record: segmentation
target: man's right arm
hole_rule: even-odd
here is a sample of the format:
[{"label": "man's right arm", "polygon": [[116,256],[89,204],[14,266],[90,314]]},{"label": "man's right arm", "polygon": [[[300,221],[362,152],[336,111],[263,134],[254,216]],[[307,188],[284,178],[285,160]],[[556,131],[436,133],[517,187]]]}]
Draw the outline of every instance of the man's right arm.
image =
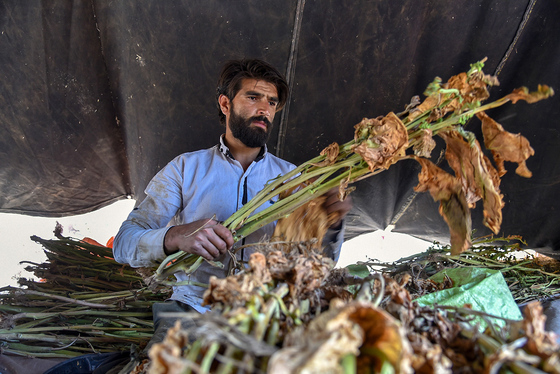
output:
[{"label": "man's right arm", "polygon": [[151,196],[147,196],[143,202],[129,214],[128,218],[124,221],[115,237],[113,245],[113,254],[116,261],[123,264],[128,264],[133,267],[150,267],[155,265],[159,261],[163,260],[167,256],[163,246],[165,235],[171,227],[166,227],[167,223],[160,223],[154,218],[157,214],[146,207],[157,205]]},{"label": "man's right arm", "polygon": [[116,261],[134,267],[151,267],[166,257],[164,250],[164,238],[169,229],[168,225],[172,219],[182,207],[182,191],[184,179],[181,167],[176,158],[157,173],[147,186],[145,199],[134,209],[120,227],[113,244],[113,254]]},{"label": "man's right arm", "polygon": [[117,262],[127,264],[133,267],[152,267],[167,256],[180,250],[199,255],[207,259],[212,260],[222,255],[225,251],[233,246],[233,237],[230,231],[212,219],[204,219],[181,225],[167,227],[171,220],[179,211],[183,210],[182,201],[183,176],[180,167],[172,161],[154,177],[146,189],[146,197],[129,215],[127,219],[122,225],[114,240],[113,249],[114,258]]}]

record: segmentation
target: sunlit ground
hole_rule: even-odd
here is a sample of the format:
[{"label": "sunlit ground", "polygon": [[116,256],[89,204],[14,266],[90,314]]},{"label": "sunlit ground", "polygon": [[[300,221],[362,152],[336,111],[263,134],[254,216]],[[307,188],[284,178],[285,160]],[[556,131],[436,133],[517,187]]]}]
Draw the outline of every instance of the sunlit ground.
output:
[{"label": "sunlit ground", "polygon": [[[63,226],[63,235],[79,239],[89,237],[103,244],[116,234],[120,226],[134,206],[134,200],[123,200],[89,214],[60,218],[46,218],[34,217],[12,214],[0,214],[0,243],[2,243],[2,261],[0,261],[0,286],[12,285],[17,286],[17,277],[32,277],[32,274],[24,270],[27,264],[19,264],[22,260],[41,264],[46,258],[41,245],[29,239],[34,235],[44,239],[55,239],[53,232],[57,221]],[[373,233],[362,235],[346,242],[343,246],[338,266],[344,266],[373,258],[387,263],[426,250],[431,243],[402,234],[385,231],[378,231]]]}]

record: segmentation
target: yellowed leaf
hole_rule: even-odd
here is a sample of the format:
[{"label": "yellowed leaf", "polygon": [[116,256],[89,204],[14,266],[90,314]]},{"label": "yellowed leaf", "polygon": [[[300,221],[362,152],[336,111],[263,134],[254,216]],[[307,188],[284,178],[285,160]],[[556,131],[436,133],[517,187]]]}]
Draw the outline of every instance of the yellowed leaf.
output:
[{"label": "yellowed leaf", "polygon": [[503,176],[506,172],[504,165],[504,161],[514,162],[518,164],[516,171],[518,175],[529,178],[533,175],[527,167],[525,162],[529,157],[534,155],[534,151],[529,142],[525,137],[520,134],[513,134],[504,130],[502,126],[483,112],[481,112],[476,115],[482,122],[482,130],[484,138],[485,147],[491,151],[497,166],[500,176]]},{"label": "yellowed leaf", "polygon": [[461,187],[459,179],[451,175],[435,165],[430,161],[424,158],[414,157],[421,164],[422,169],[418,177],[420,182],[413,190],[420,192],[429,191],[433,199],[440,202],[439,212],[447,223],[450,231],[450,238],[451,250],[453,254],[458,254],[468,249],[471,244],[470,235],[472,226],[470,213],[466,199]]},{"label": "yellowed leaf", "polygon": [[363,158],[367,163],[371,172],[380,169],[386,169],[405,155],[405,152],[408,145],[408,134],[406,129],[401,120],[392,112],[385,117],[378,119],[368,119],[364,118],[360,123],[355,126],[355,133],[356,145],[354,145],[352,150]]},{"label": "yellowed leaf", "polygon": [[500,193],[499,186],[500,181],[498,173],[492,166],[487,157],[483,154],[478,141],[474,140],[472,145],[465,141],[461,135],[455,131],[443,133],[439,134],[445,141],[447,145],[446,154],[446,159],[460,181],[466,200],[470,207],[473,207],[477,200],[482,198],[483,202],[483,223],[496,234],[499,232],[502,220],[503,197]]},{"label": "yellowed leaf", "polygon": [[520,100],[526,101],[528,103],[534,103],[539,101],[550,97],[554,95],[554,90],[550,87],[546,85],[538,85],[538,90],[530,93],[527,87],[521,87],[515,90],[510,94],[504,97],[511,100],[514,105]]},{"label": "yellowed leaf", "polygon": [[434,149],[436,144],[433,138],[433,133],[431,129],[422,129],[421,134],[416,142],[414,143],[413,148],[414,154],[419,157],[424,157],[429,158],[433,149]]}]

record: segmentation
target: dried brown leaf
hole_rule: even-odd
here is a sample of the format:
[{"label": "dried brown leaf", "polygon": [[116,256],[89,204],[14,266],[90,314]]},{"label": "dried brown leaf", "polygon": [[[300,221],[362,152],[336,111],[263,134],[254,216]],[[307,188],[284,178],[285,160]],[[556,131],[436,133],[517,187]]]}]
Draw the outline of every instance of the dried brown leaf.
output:
[{"label": "dried brown leaf", "polygon": [[537,301],[533,301],[525,306],[523,312],[524,318],[522,322],[524,332],[528,339],[526,347],[529,353],[539,356],[544,360],[560,352],[560,346],[557,342],[557,335],[553,332],[547,332],[545,328],[546,317],[543,313],[542,305]]},{"label": "dried brown leaf", "polygon": [[412,121],[427,111],[431,111],[427,121],[432,123],[447,114],[463,107],[465,103],[473,103],[477,101],[485,101],[489,96],[487,85],[500,85],[496,77],[477,72],[470,75],[464,72],[451,77],[447,82],[441,85],[441,88],[448,90],[454,89],[459,91],[462,99],[453,93],[449,94],[448,98],[453,99],[443,107],[439,108],[445,98],[441,93],[436,93],[429,96],[416,108],[409,113],[408,120]]},{"label": "dried brown leaf", "polygon": [[521,87],[515,90],[510,94],[504,97],[511,100],[514,105],[520,100],[526,101],[528,103],[535,103],[541,100],[546,99],[554,95],[554,92],[552,88],[546,85],[538,85],[538,90],[530,93],[527,87]]},{"label": "dried brown leaf", "polygon": [[499,232],[502,220],[503,197],[500,193],[499,186],[500,181],[498,173],[492,166],[487,157],[483,154],[478,141],[474,140],[472,146],[467,142],[457,132],[453,131],[440,134],[447,144],[446,155],[446,159],[460,181],[468,203],[470,207],[473,207],[476,201],[482,198],[484,210],[483,212],[484,218],[483,223],[496,234]]},{"label": "dried brown leaf", "polygon": [[164,340],[160,343],[155,343],[150,349],[148,353],[151,360],[150,369],[150,374],[179,374],[185,372],[186,369],[192,367],[192,364],[183,358],[182,357],[183,348],[187,346],[189,342],[187,332],[181,329],[181,322],[177,321],[175,325],[168,330]]},{"label": "dried brown leaf", "polygon": [[410,346],[404,335],[399,323],[389,314],[367,302],[353,302],[347,305],[333,302],[329,310],[323,313],[310,322],[305,331],[295,331],[296,336],[287,337],[286,341],[294,345],[283,349],[272,357],[269,371],[276,373],[343,373],[340,363],[341,358],[347,354],[359,355],[357,368],[365,368],[366,362],[368,368],[375,368],[378,373],[384,359],[391,363],[398,373],[405,373],[410,372]]},{"label": "dried brown leaf", "polygon": [[431,129],[422,129],[421,134],[417,142],[414,143],[413,148],[414,154],[419,157],[424,157],[429,158],[433,149],[434,149],[436,144],[433,138],[433,133]]},{"label": "dried brown leaf", "polygon": [[328,214],[324,205],[327,196],[323,195],[303,205],[298,208],[288,216],[278,220],[273,236],[282,240],[298,242],[310,240],[314,238],[319,239],[316,244],[320,245],[322,239],[326,233],[329,227],[334,221],[330,222]]},{"label": "dried brown leaf", "polygon": [[335,142],[334,142],[320,152],[320,155],[326,155],[326,156],[325,160],[313,165],[320,167],[327,166],[331,165],[335,163],[339,153],[339,145]]},{"label": "dried brown leaf", "polygon": [[529,142],[525,137],[520,134],[513,134],[504,130],[502,126],[483,112],[481,112],[476,115],[482,122],[482,130],[484,138],[485,147],[491,151],[497,166],[500,177],[506,173],[504,166],[504,161],[514,162],[519,165],[515,172],[522,177],[530,178],[532,175],[531,171],[528,169],[525,162],[529,157],[534,155],[534,151]]},{"label": "dried brown leaf", "polygon": [[[401,326],[395,318],[383,310],[375,307],[368,303],[354,302],[346,307],[342,313],[336,319],[348,319],[359,325],[364,332],[364,340],[360,349],[361,353],[356,364],[360,368],[373,367],[375,372],[381,372],[383,362],[382,358],[390,362],[398,373],[405,373],[410,371],[410,363],[412,350],[408,341],[405,337]],[[379,356],[376,354],[372,357],[373,352],[378,352]],[[368,362],[368,366],[364,365],[363,361]]]},{"label": "dried brown leaf", "polygon": [[429,191],[433,199],[440,202],[439,212],[447,223],[450,231],[450,236],[451,252],[454,254],[462,253],[470,247],[471,218],[469,208],[459,180],[435,165],[430,161],[424,158],[414,157],[422,165],[422,169],[418,177],[420,182],[413,190],[420,192]]},{"label": "dried brown leaf", "polygon": [[427,111],[432,111],[430,121],[436,120],[446,114],[436,108],[441,104],[441,95],[430,95],[418,106],[410,111],[410,115],[406,118],[410,121],[412,121]]},{"label": "dried brown leaf", "polygon": [[266,258],[262,253],[256,252],[251,254],[249,261],[249,268],[246,272],[220,279],[214,276],[210,277],[208,289],[205,291],[202,305],[210,305],[216,303],[222,303],[226,305],[237,306],[241,306],[251,299],[257,289],[270,282],[272,278],[267,266]]},{"label": "dried brown leaf", "polygon": [[354,145],[352,150],[361,156],[367,163],[371,172],[373,172],[378,169],[386,169],[405,155],[405,151],[408,145],[408,134],[406,129],[401,120],[392,112],[385,117],[378,119],[370,119],[364,118],[360,123],[355,126],[355,135],[356,145]]}]

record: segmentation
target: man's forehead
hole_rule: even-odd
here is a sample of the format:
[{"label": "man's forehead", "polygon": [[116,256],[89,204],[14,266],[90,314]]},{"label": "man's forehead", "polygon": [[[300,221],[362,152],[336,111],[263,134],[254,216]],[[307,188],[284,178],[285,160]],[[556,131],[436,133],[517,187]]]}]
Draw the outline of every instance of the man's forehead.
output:
[{"label": "man's forehead", "polygon": [[244,78],[241,83],[241,87],[240,92],[246,92],[251,91],[265,95],[271,97],[277,98],[278,96],[277,89],[275,85],[269,82],[264,80],[260,80],[252,78]]}]

